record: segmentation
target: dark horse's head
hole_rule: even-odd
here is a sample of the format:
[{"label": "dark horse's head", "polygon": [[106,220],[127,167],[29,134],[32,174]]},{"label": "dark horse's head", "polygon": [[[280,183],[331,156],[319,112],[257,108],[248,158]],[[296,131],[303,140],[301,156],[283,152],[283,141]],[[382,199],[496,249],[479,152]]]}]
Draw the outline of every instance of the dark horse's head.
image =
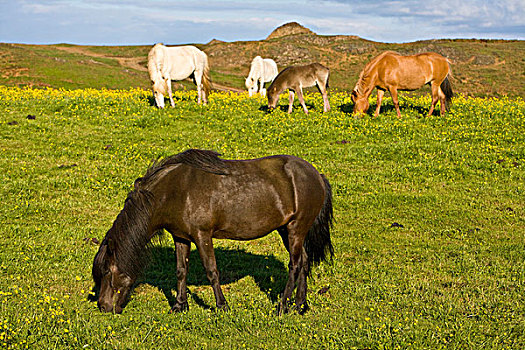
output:
[{"label": "dark horse's head", "polygon": [[121,313],[134,281],[130,276],[120,271],[115,259],[114,242],[110,239],[104,239],[95,258],[92,271],[95,286],[99,293],[98,304],[99,309],[103,312],[110,312]]},{"label": "dark horse's head", "polygon": [[145,249],[150,237],[149,232],[149,221],[152,203],[150,192],[135,190],[128,195],[124,207],[103,240],[93,262],[92,274],[95,284],[95,288],[98,292],[98,306],[101,311],[121,313],[125,305],[133,285],[144,265]]}]

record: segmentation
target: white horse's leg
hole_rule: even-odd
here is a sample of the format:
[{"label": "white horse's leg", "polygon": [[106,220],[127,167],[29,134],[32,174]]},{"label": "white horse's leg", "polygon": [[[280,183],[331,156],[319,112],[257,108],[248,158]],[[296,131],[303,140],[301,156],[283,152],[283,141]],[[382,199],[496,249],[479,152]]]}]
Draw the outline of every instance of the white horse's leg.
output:
[{"label": "white horse's leg", "polygon": [[265,97],[266,95],[266,89],[264,87],[264,81],[262,77],[260,79],[260,92],[261,96]]},{"label": "white horse's leg", "polygon": [[202,96],[204,92],[203,90],[202,81],[202,77],[203,73],[197,70],[194,71],[195,82],[197,86],[198,98],[198,104],[201,104],[202,102]]},{"label": "white horse's leg", "polygon": [[170,78],[166,78],[166,84],[168,89],[168,93],[170,101],[172,107],[175,107],[175,105],[172,94],[172,87],[171,80]]},{"label": "white horse's leg", "polygon": [[262,91],[264,86],[263,85],[262,81],[262,77],[259,77],[259,78],[256,83],[257,89],[257,90],[261,95],[261,97],[263,92]]}]

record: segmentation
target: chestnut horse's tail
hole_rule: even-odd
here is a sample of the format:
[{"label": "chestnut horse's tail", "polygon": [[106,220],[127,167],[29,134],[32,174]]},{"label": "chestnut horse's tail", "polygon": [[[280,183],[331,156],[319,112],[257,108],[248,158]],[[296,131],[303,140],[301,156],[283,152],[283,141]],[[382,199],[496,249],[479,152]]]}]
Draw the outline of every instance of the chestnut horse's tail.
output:
[{"label": "chestnut horse's tail", "polygon": [[445,96],[445,110],[448,111],[451,103],[452,98],[454,95],[451,84],[449,79],[450,73],[445,77],[445,78],[441,84],[440,87]]},{"label": "chestnut horse's tail", "polygon": [[308,270],[310,274],[310,267],[333,257],[334,251],[331,241],[330,234],[330,230],[332,227],[333,215],[331,186],[325,176],[321,174],[323,180],[325,185],[325,198],[323,206],[308,233],[305,240],[304,245],[305,250],[308,257]]}]

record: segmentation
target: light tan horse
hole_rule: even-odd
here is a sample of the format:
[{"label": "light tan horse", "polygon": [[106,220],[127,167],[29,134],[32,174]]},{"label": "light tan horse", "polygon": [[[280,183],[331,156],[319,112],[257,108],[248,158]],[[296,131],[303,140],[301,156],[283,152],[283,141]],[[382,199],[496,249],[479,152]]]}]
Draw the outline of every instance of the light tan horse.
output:
[{"label": "light tan horse", "polygon": [[305,113],[309,114],[305,104],[302,91],[302,87],[311,87],[316,85],[323,97],[324,106],[322,111],[326,112],[330,110],[329,100],[327,94],[330,69],[318,63],[311,64],[302,66],[291,66],[286,68],[279,73],[267,90],[267,95],[269,104],[268,106],[269,110],[275,108],[279,100],[279,96],[285,89],[289,89],[289,104],[288,113],[292,112],[294,97],[294,92],[296,93]]},{"label": "light tan horse", "polygon": [[189,46],[167,47],[160,43],[155,45],[150,51],[148,55],[148,70],[153,86],[153,91],[157,107],[164,108],[164,94],[168,93],[172,108],[175,104],[172,95],[171,80],[183,80],[193,75],[193,80],[197,87],[198,95],[198,104],[202,102],[207,103],[207,97],[211,88],[211,82],[209,74],[209,68],[207,56],[204,52],[193,46]]},{"label": "light tan horse", "polygon": [[440,108],[441,116],[445,113],[453,95],[452,89],[448,78],[451,73],[448,59],[436,53],[430,52],[407,56],[403,56],[395,52],[387,51],[372,59],[364,68],[352,93],[352,100],[354,104],[354,114],[366,113],[369,107],[368,99],[374,88],[377,88],[377,106],[374,114],[378,117],[383,96],[386,89],[390,92],[398,117],[401,117],[398,100],[397,90],[416,90],[426,84],[431,84],[432,102],[428,115],[432,115],[436,104],[440,100]]}]

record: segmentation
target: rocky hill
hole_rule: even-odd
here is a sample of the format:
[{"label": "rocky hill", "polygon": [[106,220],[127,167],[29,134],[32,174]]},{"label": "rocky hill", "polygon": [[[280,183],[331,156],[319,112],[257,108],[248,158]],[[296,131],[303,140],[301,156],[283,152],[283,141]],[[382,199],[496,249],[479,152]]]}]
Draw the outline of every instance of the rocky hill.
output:
[{"label": "rocky hill", "polygon": [[[330,84],[332,89],[349,90],[353,88],[364,65],[373,57],[386,50],[393,50],[405,54],[410,54],[428,51],[438,52],[451,60],[454,77],[452,81],[455,91],[470,95],[485,96],[525,96],[525,41],[491,40],[457,40],[439,39],[400,44],[374,42],[354,36],[341,35],[327,36],[318,34],[294,22],[277,27],[265,40],[228,42],[213,40],[206,44],[196,44],[209,55],[212,78],[218,88],[230,87],[235,90],[244,89],[244,80],[248,73],[251,60],[257,55],[275,59],[280,70],[290,65],[319,62],[331,68]],[[149,88],[149,79],[145,68],[147,54],[151,46],[110,46],[36,45],[0,44],[0,84],[75,88],[96,87],[121,88],[138,87]],[[175,84],[175,88],[190,87],[186,82]]]}]

